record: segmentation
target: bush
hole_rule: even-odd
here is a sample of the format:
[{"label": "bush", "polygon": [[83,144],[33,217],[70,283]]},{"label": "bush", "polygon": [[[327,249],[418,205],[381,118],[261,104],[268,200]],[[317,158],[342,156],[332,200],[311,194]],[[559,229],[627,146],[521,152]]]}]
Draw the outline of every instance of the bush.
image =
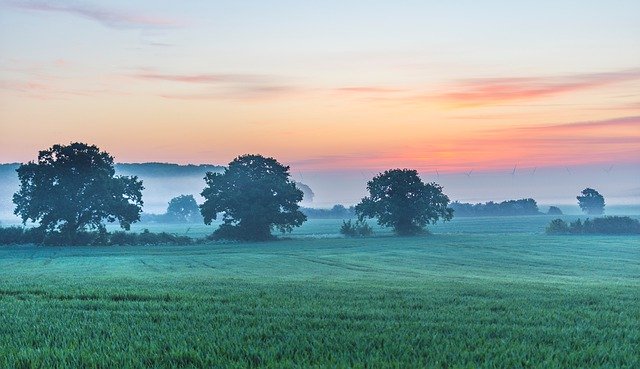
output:
[{"label": "bush", "polygon": [[9,227],[0,227],[0,245],[21,244],[43,244],[45,240],[45,232],[40,228],[27,228],[15,226]]},{"label": "bush", "polygon": [[[211,235],[207,237],[208,240],[221,241],[219,240],[236,241],[257,241],[253,235],[249,234],[237,226],[229,224],[221,224]],[[265,241],[274,240],[276,237],[270,234],[260,241]]]},{"label": "bush", "polygon": [[570,233],[570,229],[567,223],[561,219],[553,219],[549,225],[546,229],[546,233],[549,234],[568,234]]},{"label": "bush", "polygon": [[591,221],[587,220],[584,222],[583,227],[585,233],[610,234],[640,234],[640,221],[626,216],[622,217],[618,216],[606,216],[601,218],[595,218]]},{"label": "bush", "polygon": [[148,229],[144,229],[142,233],[129,233],[120,231],[110,234],[109,241],[109,245],[178,245],[191,244],[193,241],[189,236],[178,236],[164,232],[158,233],[151,233]]},{"label": "bush", "polygon": [[24,233],[24,229],[22,227],[18,227],[12,226],[13,227],[0,228],[0,244],[6,245],[11,244],[18,244],[22,243]]},{"label": "bush", "polygon": [[365,237],[373,235],[373,229],[365,222],[367,221],[362,221],[358,220],[353,224],[351,220],[345,221],[343,219],[343,223],[340,229],[340,233],[348,237]]},{"label": "bush", "polygon": [[587,219],[583,222],[579,219],[569,224],[560,219],[553,220],[546,229],[546,234],[609,234],[613,235],[636,234],[640,234],[640,221],[626,216],[606,216],[601,218]]},{"label": "bush", "polygon": [[74,236],[73,240],[69,240],[66,236],[57,231],[46,233],[42,228],[33,228],[11,227],[4,228],[0,227],[0,245],[21,244],[67,245],[90,245],[94,246],[121,245],[178,245],[190,244],[195,241],[187,236],[178,236],[164,232],[158,233],[149,232],[146,228],[141,234],[118,231],[109,234],[105,229],[101,229],[95,232],[79,232]]}]

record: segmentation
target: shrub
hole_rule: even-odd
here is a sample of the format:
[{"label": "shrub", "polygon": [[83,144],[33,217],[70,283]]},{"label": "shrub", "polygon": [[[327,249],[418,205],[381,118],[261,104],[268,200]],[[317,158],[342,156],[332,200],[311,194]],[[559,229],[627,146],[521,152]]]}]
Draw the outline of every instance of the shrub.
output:
[{"label": "shrub", "polygon": [[343,219],[343,223],[340,229],[340,233],[348,237],[365,237],[373,235],[373,229],[365,222],[367,221],[362,221],[358,220],[353,224],[351,220],[345,221]]},{"label": "shrub", "polygon": [[0,244],[6,245],[11,244],[18,244],[22,243],[24,233],[24,229],[21,227],[11,226],[13,227],[0,228]]},{"label": "shrub", "polygon": [[570,233],[570,229],[567,223],[561,219],[553,219],[549,225],[546,229],[546,233],[549,234],[568,234]]},{"label": "shrub", "polygon": [[592,221],[586,220],[583,226],[585,233],[614,234],[640,234],[640,221],[626,216],[623,217],[619,216],[607,216],[600,218],[594,218]]},{"label": "shrub", "polygon": [[[221,241],[219,240],[235,241],[255,241],[255,237],[249,233],[245,232],[240,228],[232,225],[227,224],[223,224],[211,234],[207,238],[208,240]],[[276,237],[270,234],[268,238],[264,239],[266,241],[275,239]]]},{"label": "shrub", "polygon": [[583,222],[579,219],[569,224],[560,219],[553,220],[546,229],[546,234],[609,234],[613,235],[617,234],[621,235],[628,234],[640,234],[640,221],[626,216],[606,216],[601,218],[587,219]]},{"label": "shrub", "polygon": [[90,232],[82,231],[75,234],[71,244],[66,235],[56,231],[47,233],[42,228],[33,228],[11,227],[4,228],[0,227],[0,244],[4,245],[15,244],[33,244],[56,245],[100,245],[104,246],[109,245],[179,245],[190,244],[195,241],[187,236],[178,236],[164,232],[158,233],[149,232],[146,228],[141,234],[120,231],[109,233],[104,229],[94,232]]}]

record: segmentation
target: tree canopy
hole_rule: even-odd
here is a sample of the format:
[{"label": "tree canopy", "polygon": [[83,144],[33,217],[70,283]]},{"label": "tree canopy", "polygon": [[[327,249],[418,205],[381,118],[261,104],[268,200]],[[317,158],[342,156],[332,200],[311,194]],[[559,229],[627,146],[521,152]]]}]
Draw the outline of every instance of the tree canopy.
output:
[{"label": "tree canopy", "polygon": [[169,221],[186,222],[200,221],[202,220],[199,207],[198,206],[193,195],[181,195],[171,199],[167,206],[166,216]]},{"label": "tree canopy", "polygon": [[14,213],[22,218],[23,224],[30,220],[37,223],[49,232],[58,230],[72,242],[75,235],[81,230],[103,228],[105,220],[109,222],[118,221],[121,227],[128,230],[131,223],[139,220],[142,204],[142,182],[135,177],[115,176],[113,157],[106,152],[100,151],[98,147],[81,143],[72,143],[68,145],[55,145],[48,149],[39,152],[37,161],[20,165],[17,171],[20,182],[20,190],[12,197],[16,206]]},{"label": "tree canopy", "polygon": [[372,218],[376,217],[379,225],[392,227],[398,235],[411,235],[423,232],[426,225],[435,223],[439,220],[447,221],[453,218],[453,210],[448,207],[450,200],[442,191],[442,187],[435,183],[424,184],[420,178],[416,170],[402,169],[393,169],[377,175],[367,183],[368,196],[364,198],[356,207],[356,212],[361,220],[367,217]]},{"label": "tree canopy", "polygon": [[508,200],[498,203],[491,201],[484,203],[477,203],[477,204],[454,202],[450,204],[457,217],[490,216],[503,216],[526,215],[537,215],[542,214],[539,210],[536,200],[529,198],[513,200]]},{"label": "tree canopy", "polygon": [[590,215],[600,215],[604,213],[605,201],[603,196],[599,192],[594,189],[586,188],[581,193],[581,195],[577,196],[578,204],[582,211]]},{"label": "tree canopy", "polygon": [[221,212],[223,224],[214,234],[217,238],[224,238],[254,240],[266,240],[272,238],[271,230],[275,229],[283,232],[289,232],[295,227],[299,226],[306,220],[306,216],[299,210],[299,203],[303,197],[303,192],[297,188],[294,182],[290,180],[289,167],[281,164],[272,158],[259,155],[243,155],[234,159],[222,173],[207,173],[205,179],[207,187],[200,193],[206,200],[200,207],[205,223],[210,224]]}]

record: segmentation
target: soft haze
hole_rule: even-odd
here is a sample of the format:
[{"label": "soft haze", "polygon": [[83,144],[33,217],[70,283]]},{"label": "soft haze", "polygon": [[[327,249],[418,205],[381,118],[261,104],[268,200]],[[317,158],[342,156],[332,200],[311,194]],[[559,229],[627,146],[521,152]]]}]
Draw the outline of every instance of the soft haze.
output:
[{"label": "soft haze", "polygon": [[381,170],[398,167],[417,168],[425,179],[442,183],[451,198],[470,201],[501,200],[512,197],[528,197],[569,204],[586,185],[596,187],[613,203],[640,203],[640,3],[636,1],[538,1],[534,2],[490,1],[427,2],[423,1],[241,1],[189,2],[161,1],[0,1],[0,162],[20,162],[35,159],[37,151],[57,143],[80,141],[94,143],[113,154],[119,162],[226,163],[241,153],[258,153],[273,156],[290,167],[295,178],[311,185],[320,204],[357,202],[367,178]]}]

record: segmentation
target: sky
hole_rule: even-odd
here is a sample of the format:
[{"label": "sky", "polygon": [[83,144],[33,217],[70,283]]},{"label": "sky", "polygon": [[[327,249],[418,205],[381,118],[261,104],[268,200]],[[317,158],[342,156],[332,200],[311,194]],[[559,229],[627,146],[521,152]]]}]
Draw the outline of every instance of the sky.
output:
[{"label": "sky", "polygon": [[[503,199],[514,192],[553,199],[540,185],[565,183],[563,195],[580,191],[575,187],[597,182],[621,203],[640,199],[640,1],[323,1],[54,1],[0,0],[0,162],[22,162],[35,159],[37,151],[58,143],[81,141],[96,144],[122,162],[226,163],[244,152],[272,156],[290,167],[293,175],[309,182],[324,202],[353,202],[361,195],[367,178],[388,168],[415,168],[428,179],[444,181],[458,199]],[[517,175],[522,184],[510,193],[507,182]],[[538,175],[534,182],[524,174]]]}]

